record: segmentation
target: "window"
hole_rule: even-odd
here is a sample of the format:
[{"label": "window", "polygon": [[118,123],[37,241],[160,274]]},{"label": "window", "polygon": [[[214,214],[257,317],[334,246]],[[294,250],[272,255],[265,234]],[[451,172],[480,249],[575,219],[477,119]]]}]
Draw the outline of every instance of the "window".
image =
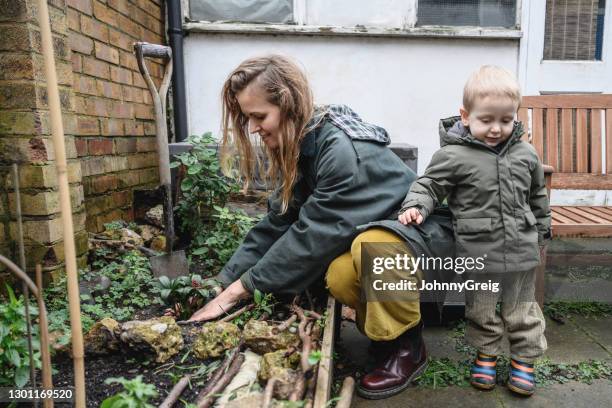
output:
[{"label": "window", "polygon": [[293,0],[190,0],[190,16],[192,20],[209,21],[230,21],[256,23],[291,23],[293,20]]},{"label": "window", "polygon": [[544,50],[544,60],[601,60],[602,58],[605,0],[546,0],[546,16]]},{"label": "window", "polygon": [[516,24],[516,0],[449,0],[445,1],[435,0],[418,0],[417,26],[432,25],[465,26],[499,27],[514,27]]}]

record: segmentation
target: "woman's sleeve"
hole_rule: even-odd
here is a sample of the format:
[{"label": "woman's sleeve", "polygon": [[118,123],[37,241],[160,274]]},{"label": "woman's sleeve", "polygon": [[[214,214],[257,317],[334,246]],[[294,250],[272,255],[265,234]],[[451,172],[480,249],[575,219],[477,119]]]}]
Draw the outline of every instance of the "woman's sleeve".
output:
[{"label": "woman's sleeve", "polygon": [[364,187],[358,184],[359,172],[356,155],[343,144],[336,141],[337,145],[323,149],[316,164],[317,181],[313,191],[300,208],[298,218],[283,235],[278,238],[260,260],[243,274],[240,279],[245,287],[251,292],[257,289],[265,293],[290,294],[300,293],[321,277],[329,263],[345,250],[355,231],[354,227],[372,216],[370,209],[371,201],[362,194]]},{"label": "woman's sleeve", "polygon": [[291,225],[297,218],[297,210],[290,207],[288,211],[284,214],[279,214],[279,203],[277,198],[277,194],[273,194],[268,201],[268,212],[261,221],[256,224],[247,234],[243,242],[223,268],[217,278],[225,287],[235,281],[245,272],[259,261],[274,243],[277,240],[288,230]]}]

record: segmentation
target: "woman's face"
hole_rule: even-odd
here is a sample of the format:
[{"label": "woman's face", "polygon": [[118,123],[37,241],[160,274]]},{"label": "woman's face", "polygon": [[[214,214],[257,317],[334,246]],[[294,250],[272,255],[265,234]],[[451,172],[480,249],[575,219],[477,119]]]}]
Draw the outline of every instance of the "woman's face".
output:
[{"label": "woman's face", "polygon": [[240,91],[236,96],[242,112],[248,119],[248,129],[249,133],[258,133],[262,140],[269,149],[277,149],[279,144],[280,108],[277,106],[267,101],[266,93],[254,82],[247,86],[244,90]]}]

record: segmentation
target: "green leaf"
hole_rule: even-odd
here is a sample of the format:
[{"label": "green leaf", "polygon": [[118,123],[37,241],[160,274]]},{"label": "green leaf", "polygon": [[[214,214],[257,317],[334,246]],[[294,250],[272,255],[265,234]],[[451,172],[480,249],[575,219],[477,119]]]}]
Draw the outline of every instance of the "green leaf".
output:
[{"label": "green leaf", "polygon": [[14,379],[15,385],[19,388],[23,387],[29,380],[29,367],[25,366],[16,369]]},{"label": "green leaf", "polygon": [[7,359],[13,366],[18,368],[21,367],[21,360],[19,354],[16,350],[12,349],[5,350],[5,351]]},{"label": "green leaf", "polygon": [[122,404],[120,403],[122,399],[122,395],[116,395],[106,399],[101,403],[100,408],[117,408],[121,407]]},{"label": "green leaf", "polygon": [[183,191],[187,191],[191,189],[193,186],[193,180],[189,178],[185,178],[181,183],[181,188]]},{"label": "green leaf", "polygon": [[170,163],[169,167],[171,168],[175,168],[180,166],[181,164],[181,162],[179,161],[174,161]]},{"label": "green leaf", "polygon": [[256,304],[260,304],[262,300],[263,297],[261,292],[257,289],[255,289],[254,292],[254,300]]},{"label": "green leaf", "polygon": [[196,163],[189,167],[187,172],[189,175],[193,175],[201,172],[203,167],[201,163]]},{"label": "green leaf", "polygon": [[160,276],[158,279],[162,287],[169,287],[171,283],[169,278],[168,277],[164,275],[165,276]]}]

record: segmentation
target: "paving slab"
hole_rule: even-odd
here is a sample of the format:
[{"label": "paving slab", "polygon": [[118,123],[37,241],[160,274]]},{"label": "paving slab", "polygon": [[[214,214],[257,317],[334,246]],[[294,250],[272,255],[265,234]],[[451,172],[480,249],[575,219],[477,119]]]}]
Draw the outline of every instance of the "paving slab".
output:
[{"label": "paving slab", "polygon": [[434,389],[430,388],[412,387],[397,395],[383,400],[368,400],[355,396],[353,403],[352,408],[423,408],[434,407],[438,408],[451,407],[457,408],[462,407],[501,407],[501,406],[495,393],[479,391],[468,387],[447,387]]},{"label": "paving slab", "polygon": [[509,390],[504,387],[499,387],[495,391],[503,405],[498,406],[508,408],[567,408],[603,408],[612,406],[612,382],[608,380],[596,380],[591,385],[578,382],[569,382],[565,384],[555,384],[538,388],[535,394],[529,398],[525,398],[512,394]]},{"label": "paving slab", "polygon": [[608,317],[594,317],[572,316],[570,321],[588,333],[586,334],[603,349],[605,350],[608,355],[608,360],[612,360],[612,318]]},{"label": "paving slab", "polygon": [[[596,335],[605,336],[606,332],[609,340],[610,325],[612,322],[611,318],[603,319],[598,323],[584,320],[584,317],[577,320],[579,324],[574,324],[571,320],[562,325],[547,318],[545,335],[548,343],[548,349],[545,354],[552,361],[558,363],[568,363],[573,364],[592,359],[595,360],[610,360],[610,354],[600,346],[581,328],[580,324],[588,325],[584,327],[590,327],[595,331]],[[604,326],[608,326],[607,332]]]}]

